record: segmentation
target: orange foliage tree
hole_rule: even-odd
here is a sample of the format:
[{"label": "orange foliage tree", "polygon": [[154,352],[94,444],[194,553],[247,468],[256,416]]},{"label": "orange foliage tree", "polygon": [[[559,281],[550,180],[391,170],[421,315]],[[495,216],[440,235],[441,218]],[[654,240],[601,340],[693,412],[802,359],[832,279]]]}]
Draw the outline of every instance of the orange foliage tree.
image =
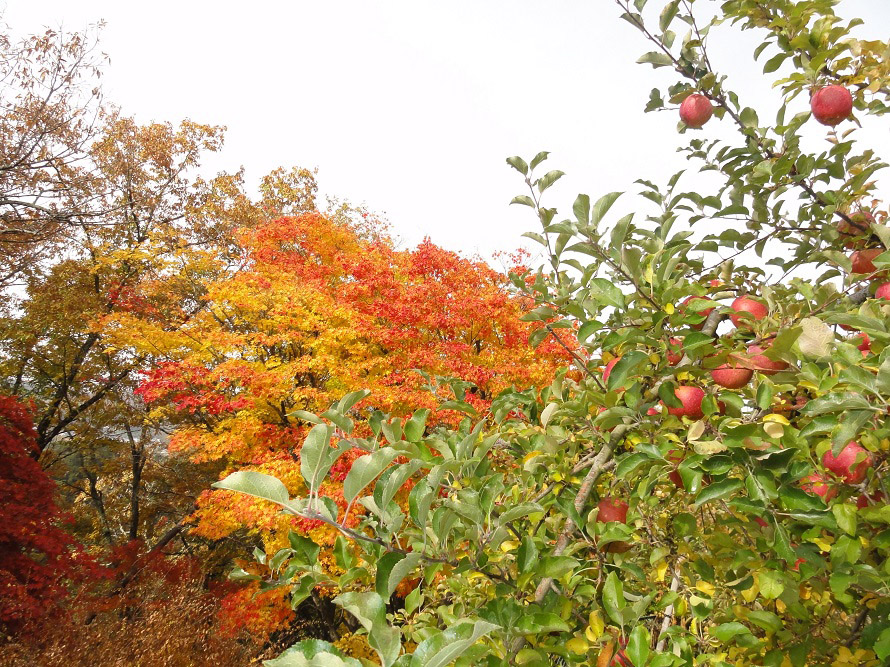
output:
[{"label": "orange foliage tree", "polygon": [[[562,330],[563,348],[550,337],[534,351],[527,343],[535,327],[520,320],[523,304],[508,292],[506,278],[481,261],[467,259],[425,241],[412,251],[397,250],[378,225],[335,219],[315,212],[279,217],[240,234],[241,263],[238,270],[206,284],[207,307],[177,332],[146,331],[144,321],[131,345],[150,339],[156,356],[161,348],[167,360],[145,376],[140,395],[156,406],[157,416],[177,423],[169,448],[190,454],[195,461],[223,460],[233,467],[248,467],[280,476],[296,491],[304,488],[299,472],[299,447],[310,425],[304,412],[319,411],[358,388],[372,388],[375,403],[352,408],[366,415],[376,409],[404,416],[409,406],[433,411],[441,398],[451,398],[452,406],[484,412],[498,393],[513,386],[545,385],[576,344],[572,330]],[[294,524],[271,511],[267,505],[224,491],[207,492],[199,501],[197,533],[214,538],[226,536],[244,525],[262,534],[267,550],[281,547]],[[353,458],[347,454],[338,463],[342,470],[322,492],[345,508],[340,486]],[[329,545],[335,536],[320,525],[308,522],[296,528]],[[432,413],[431,421],[454,421],[462,415],[447,409]],[[440,385],[435,378],[442,376],[457,379]],[[125,337],[129,327],[121,325],[119,335]]]}]

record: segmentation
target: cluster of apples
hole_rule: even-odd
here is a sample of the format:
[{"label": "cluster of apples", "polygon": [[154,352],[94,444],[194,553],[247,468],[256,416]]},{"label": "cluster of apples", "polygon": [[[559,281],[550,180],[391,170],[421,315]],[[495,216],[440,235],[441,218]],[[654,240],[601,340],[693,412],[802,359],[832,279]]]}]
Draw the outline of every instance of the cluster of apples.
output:
[{"label": "cluster of apples", "polygon": [[[851,440],[835,457],[830,449],[824,453],[821,461],[823,468],[845,484],[852,485],[858,485],[864,481],[868,469],[873,466],[874,460],[871,453],[856,442]],[[825,472],[815,472],[801,479],[801,487],[804,491],[820,496],[827,503],[837,495],[837,488],[831,484],[832,480]],[[871,495],[862,493],[857,500],[857,506],[862,508],[872,503],[883,500],[883,493],[879,491]]]},{"label": "cluster of apples", "polygon": [[[875,217],[870,211],[861,210],[843,218],[837,228],[844,239],[844,246],[848,248],[855,248],[868,242],[869,238],[875,239],[871,228],[875,221]],[[874,263],[875,258],[884,253],[886,248],[880,247],[860,248],[854,250],[850,256],[851,264],[851,274],[868,276],[875,275],[882,279],[886,279],[886,273],[880,273]],[[871,347],[869,335],[861,331],[850,341],[855,343],[865,357],[869,354]],[[877,287],[874,295],[877,300],[890,300],[890,282],[884,282]],[[850,326],[840,325],[847,330],[852,330]]]},{"label": "cluster of apples", "polygon": [[[782,361],[774,361],[765,356],[766,348],[763,344],[752,344],[747,347],[747,355],[732,354],[729,361],[712,370],[711,376],[715,384],[725,388],[738,389],[745,386],[753,377],[755,370],[768,376],[789,368],[789,363]],[[667,407],[668,413],[675,416],[699,419],[703,417],[702,402],[705,396],[704,390],[697,386],[682,385],[675,388],[675,395],[681,403],[681,407]],[[762,319],[768,315],[768,306],[761,301],[748,295],[744,295],[737,298],[732,302],[730,319],[737,328],[749,327],[751,319]],[[674,365],[678,364],[682,358],[682,341],[672,336],[666,357],[669,364]],[[606,384],[614,367],[620,360],[620,356],[608,362],[603,371],[603,383]],[[681,308],[696,299],[711,301],[707,296],[690,296],[681,304]],[[706,317],[717,307],[701,309],[698,314]],[[700,330],[704,322],[690,326]],[[650,415],[658,414],[657,409],[653,408],[649,410]]]},{"label": "cluster of apples", "polygon": [[[728,389],[740,389],[752,380],[755,370],[769,376],[788,368],[788,362],[771,360],[765,354],[767,348],[761,344],[752,344],[747,347],[747,354],[731,354],[729,361],[712,370],[711,377],[715,384]],[[746,328],[750,326],[750,318],[757,320],[767,317],[769,311],[767,305],[761,301],[748,295],[743,295],[736,298],[731,305],[730,321],[738,328]],[[705,393],[701,388],[693,386],[680,386],[675,390],[675,394],[682,404],[681,407],[668,408],[668,413],[680,417],[685,416],[696,420],[704,416],[701,406]],[[676,353],[668,353],[668,363],[678,363],[681,357]],[[703,309],[698,313],[706,317],[714,310],[715,307]],[[684,306],[694,299],[711,300],[706,297],[689,297],[683,302]],[[671,344],[680,345],[679,339],[671,339]],[[702,329],[702,323],[692,328]]]},{"label": "cluster of apples", "polygon": [[[811,110],[814,117],[819,123],[830,126],[835,126],[850,116],[853,108],[853,99],[851,93],[845,87],[838,85],[827,85],[815,91],[811,97]],[[680,105],[680,119],[687,127],[697,129],[702,127],[713,116],[713,106],[709,98],[700,93],[693,93],[685,98]]]}]

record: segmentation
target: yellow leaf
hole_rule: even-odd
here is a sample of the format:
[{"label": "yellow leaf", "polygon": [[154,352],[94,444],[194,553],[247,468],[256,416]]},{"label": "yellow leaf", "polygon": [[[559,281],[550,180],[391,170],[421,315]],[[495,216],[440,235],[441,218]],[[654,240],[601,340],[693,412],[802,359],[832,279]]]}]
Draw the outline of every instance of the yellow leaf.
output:
[{"label": "yellow leaf", "polygon": [[757,596],[759,592],[759,586],[755,583],[753,586],[745,590],[741,591],[741,595],[746,602],[751,603]]},{"label": "yellow leaf", "polygon": [[585,654],[589,646],[588,640],[583,637],[576,637],[566,642],[566,647],[572,654],[581,655]]},{"label": "yellow leaf", "polygon": [[523,463],[526,463],[536,457],[541,455],[543,453],[539,450],[535,450],[533,451],[528,453],[523,459]]},{"label": "yellow leaf", "polygon": [[698,440],[704,432],[706,427],[703,421],[699,420],[690,425],[687,435],[687,440]]},{"label": "yellow leaf", "polygon": [[785,425],[791,425],[788,419],[782,415],[778,414],[771,413],[764,416],[763,419],[764,422],[774,422],[779,423]]},{"label": "yellow leaf", "polygon": [[817,538],[812,538],[810,541],[817,545],[821,551],[827,552],[831,550],[831,544],[833,543],[822,537]]},{"label": "yellow leaf", "polygon": [[506,553],[515,549],[519,547],[519,542],[514,540],[508,540],[501,543],[500,548],[502,552]]},{"label": "yellow leaf", "polygon": [[675,312],[675,308],[673,304],[669,303],[664,305],[664,311],[669,315],[674,313]]},{"label": "yellow leaf", "polygon": [[667,561],[661,561],[656,567],[656,581],[664,581],[668,567]]},{"label": "yellow leaf", "polygon": [[700,581],[696,583],[695,588],[709,596],[713,596],[715,591],[715,587],[708,582],[704,581]]},{"label": "yellow leaf", "polygon": [[591,642],[595,642],[602,636],[605,626],[600,612],[598,610],[590,613],[589,618],[589,624],[585,631],[586,638]]},{"label": "yellow leaf", "polygon": [[776,599],[776,608],[780,613],[784,613],[787,607],[785,603],[780,599]]}]

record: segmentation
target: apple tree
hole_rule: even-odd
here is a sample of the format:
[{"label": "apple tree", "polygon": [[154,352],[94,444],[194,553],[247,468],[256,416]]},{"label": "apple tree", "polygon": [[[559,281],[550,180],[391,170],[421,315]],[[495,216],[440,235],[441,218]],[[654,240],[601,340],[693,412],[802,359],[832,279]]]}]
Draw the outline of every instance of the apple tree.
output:
[{"label": "apple tree", "polygon": [[[216,486],[268,499],[287,511],[337,527],[336,563],[318,562],[319,546],[294,533],[289,549],[257,556],[262,566],[236,575],[261,580],[264,587],[289,586],[295,606],[310,595],[334,596],[343,630],[365,639],[383,666],[505,665],[772,666],[887,664],[890,653],[890,512],[888,497],[890,378],[890,229],[876,180],[885,163],[859,140],[859,123],[880,123],[888,107],[888,44],[855,39],[830,0],[729,0],[722,2],[616,0],[617,12],[650,48],[639,60],[663,71],[663,86],[650,92],[646,110],[678,113],[685,154],[702,175],[676,174],[663,186],[641,179],[638,195],[578,196],[567,218],[545,204],[546,194],[563,173],[543,167],[548,155],[508,159],[527,189],[512,201],[534,211],[541,228],[528,236],[540,243],[548,259],[539,271],[512,274],[516,288],[535,301],[524,317],[540,324],[534,340],[579,338],[572,368],[564,368],[548,387],[506,390],[480,415],[464,399],[467,385],[454,384],[454,399],[442,407],[467,413],[459,428],[427,428],[425,410],[403,419],[362,410],[363,393],[348,394],[321,415],[301,415],[314,424],[301,450],[301,470],[310,494],[293,499],[282,482],[256,472],[235,472]],[[731,89],[707,47],[711,31],[734,28],[756,34],[755,65],[774,78],[779,112],[771,119]],[[345,499],[365,511],[358,525],[346,525],[318,489],[342,452],[361,449],[343,483]],[[323,642],[307,639],[267,665],[373,665]]]}]

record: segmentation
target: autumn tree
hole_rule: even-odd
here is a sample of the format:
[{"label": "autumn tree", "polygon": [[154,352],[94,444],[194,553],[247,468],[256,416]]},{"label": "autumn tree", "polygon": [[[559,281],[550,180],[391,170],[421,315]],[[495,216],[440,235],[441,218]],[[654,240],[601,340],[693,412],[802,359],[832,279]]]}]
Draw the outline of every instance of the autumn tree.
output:
[{"label": "autumn tree", "polygon": [[19,631],[57,610],[56,604],[64,598],[71,580],[91,573],[78,567],[79,547],[61,524],[64,517],[55,500],[55,484],[33,458],[36,442],[36,433],[27,407],[11,397],[4,396],[0,398],[0,626],[7,632]]},{"label": "autumn tree", "polygon": [[[415,418],[371,422],[367,433],[350,401],[332,404],[299,446],[304,490],[254,470],[238,471],[214,486],[259,498],[289,516],[321,522],[339,534],[335,569],[319,559],[319,546],[296,534],[278,552],[258,553],[252,572],[267,588],[284,587],[296,601],[323,590],[336,594],[334,623],[350,624],[383,665],[625,665],[661,667],[692,665],[882,665],[890,658],[890,490],[887,486],[890,382],[888,314],[890,229],[876,183],[886,165],[860,140],[856,124],[880,121],[887,109],[888,44],[852,37],[857,22],[840,19],[829,0],[729,0],[718,6],[687,1],[616,0],[617,14],[650,48],[639,60],[665,72],[664,85],[648,94],[647,110],[679,111],[684,152],[716,185],[712,191],[682,171],[663,185],[640,179],[640,197],[579,195],[566,219],[544,203],[563,172],[543,169],[549,154],[507,160],[527,186],[513,201],[534,211],[548,264],[538,272],[514,275],[515,286],[536,302],[530,314],[550,337],[561,332],[551,322],[575,323],[588,356],[577,355],[543,391],[502,391],[480,415],[466,407],[463,423],[428,425]],[[732,27],[757,34],[764,73],[773,75],[780,106],[775,120],[731,89],[708,40]],[[268,666],[374,664],[341,644],[312,640],[298,643]],[[343,497],[364,509],[357,524],[336,504],[325,501],[325,487],[342,476]],[[711,134],[717,123],[733,130],[728,141]],[[404,580],[414,584],[406,596],[394,594]],[[404,483],[411,488],[406,503],[397,496]]]},{"label": "autumn tree", "polygon": [[18,40],[6,30],[0,36],[0,78],[4,83],[0,95],[0,282],[4,286],[22,272],[50,256],[60,240],[60,235],[84,224],[97,222],[96,215],[100,210],[93,198],[89,153],[91,144],[101,132],[103,123],[99,80],[103,58],[96,51],[96,29],[74,34],[50,30]]},{"label": "autumn tree", "polygon": [[[514,385],[531,386],[548,382],[558,361],[569,359],[565,348],[550,340],[534,352],[527,344],[534,328],[521,321],[521,303],[506,292],[505,278],[480,261],[464,259],[427,241],[411,251],[396,251],[377,227],[368,227],[365,217],[349,223],[316,212],[273,220],[241,233],[240,243],[243,266],[238,272],[207,284],[208,307],[177,332],[156,331],[141,337],[170,357],[151,372],[138,391],[157,407],[157,416],[178,424],[169,447],[199,462],[222,461],[228,466],[245,464],[289,479],[294,489],[305,488],[299,472],[299,443],[315,420],[312,414],[364,386],[375,388],[374,401],[362,409],[405,413],[409,406],[427,413],[440,407],[431,389],[439,375],[454,379],[433,390],[454,400],[429,417],[430,423],[455,420],[454,408],[485,411],[496,393]],[[230,534],[244,522],[261,531],[267,544],[280,544],[292,523],[230,493],[215,493],[202,499],[197,534],[217,538]],[[304,522],[299,530],[312,531],[328,547],[335,535],[318,522]],[[336,481],[325,492],[343,508],[347,504]],[[564,329],[562,343],[571,350],[575,334]],[[121,320],[121,340],[136,328]],[[144,342],[130,338],[136,350]]]}]

